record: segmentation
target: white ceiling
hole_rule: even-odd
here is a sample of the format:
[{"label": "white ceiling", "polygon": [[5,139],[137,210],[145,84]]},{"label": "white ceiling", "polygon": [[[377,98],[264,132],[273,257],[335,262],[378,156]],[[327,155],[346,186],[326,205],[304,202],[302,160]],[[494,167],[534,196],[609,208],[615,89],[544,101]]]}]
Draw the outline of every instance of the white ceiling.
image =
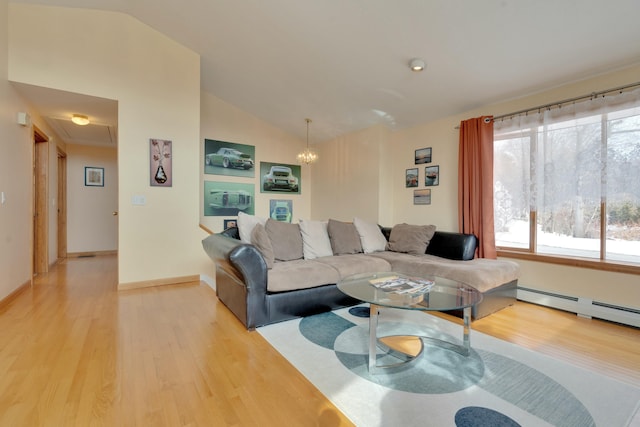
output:
[{"label": "white ceiling", "polygon": [[[311,143],[318,142],[379,123],[394,129],[405,128],[502,100],[511,99],[622,67],[640,63],[640,0],[634,0],[386,0],[11,0],[11,2],[100,9],[127,13],[200,54],[202,89],[300,138],[305,139],[305,116],[313,119],[310,132]],[[422,73],[410,72],[407,62],[414,57],[425,59],[428,68]]]}]

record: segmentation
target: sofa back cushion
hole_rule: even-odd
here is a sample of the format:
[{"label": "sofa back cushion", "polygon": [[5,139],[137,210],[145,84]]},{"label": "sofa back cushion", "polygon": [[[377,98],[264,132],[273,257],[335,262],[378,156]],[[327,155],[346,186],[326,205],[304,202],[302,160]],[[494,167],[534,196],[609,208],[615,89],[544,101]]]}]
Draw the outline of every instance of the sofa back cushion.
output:
[{"label": "sofa back cushion", "polygon": [[268,219],[265,224],[265,228],[273,249],[275,261],[289,261],[303,258],[303,243],[299,225],[277,221],[272,219]]},{"label": "sofa back cushion", "polygon": [[266,231],[265,226],[261,224],[257,224],[253,229],[251,237],[252,243],[261,253],[264,259],[268,269],[273,268],[275,257],[273,247]]},{"label": "sofa back cushion", "polygon": [[252,235],[253,228],[258,224],[266,224],[266,218],[259,217],[252,215],[247,214],[239,210],[237,223],[240,239],[244,243],[251,243]]},{"label": "sofa back cushion", "polygon": [[362,247],[364,253],[372,253],[386,250],[387,246],[387,240],[377,224],[368,222],[360,218],[356,217],[353,222],[359,235]]},{"label": "sofa back cushion", "polygon": [[359,235],[354,224],[335,220],[329,219],[327,227],[332,249],[334,255],[351,254],[360,253],[363,251]]},{"label": "sofa back cushion", "polygon": [[420,255],[425,254],[428,245],[434,234],[436,229],[435,225],[411,225],[403,223],[394,226],[390,233],[388,249],[392,251]]},{"label": "sofa back cushion", "polygon": [[328,233],[326,221],[322,221],[300,220],[299,224],[303,242],[303,253],[305,259],[312,259],[329,256],[333,255],[332,249]]}]

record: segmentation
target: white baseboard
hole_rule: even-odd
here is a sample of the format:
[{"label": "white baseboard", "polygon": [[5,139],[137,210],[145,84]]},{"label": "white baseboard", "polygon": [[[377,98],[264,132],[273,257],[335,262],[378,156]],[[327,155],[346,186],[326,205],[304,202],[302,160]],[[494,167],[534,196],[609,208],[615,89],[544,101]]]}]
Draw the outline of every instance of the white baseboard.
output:
[{"label": "white baseboard", "polygon": [[640,327],[640,310],[632,308],[595,301],[588,298],[568,296],[530,288],[518,287],[517,298],[520,300],[572,312],[582,317],[592,318],[592,317],[637,327]]},{"label": "white baseboard", "polygon": [[215,291],[216,291],[216,288],[215,279],[207,275],[201,274],[200,276],[200,280],[204,282],[209,286]]}]

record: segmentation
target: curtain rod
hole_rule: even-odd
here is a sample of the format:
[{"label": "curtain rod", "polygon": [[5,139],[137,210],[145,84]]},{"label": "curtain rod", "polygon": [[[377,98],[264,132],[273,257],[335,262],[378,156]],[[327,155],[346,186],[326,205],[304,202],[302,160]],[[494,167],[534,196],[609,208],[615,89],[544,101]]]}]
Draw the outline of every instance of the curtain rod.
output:
[{"label": "curtain rod", "polygon": [[[629,84],[597,92],[593,92],[589,94],[550,103],[514,112],[493,117],[493,121],[505,118],[511,118],[519,115],[525,113],[547,109],[551,107],[560,107],[566,104],[588,99],[594,99],[613,92],[621,92],[636,87],[640,87],[640,82],[637,82]],[[491,119],[486,117],[484,122],[488,123]],[[457,125],[455,129],[460,129]]]}]

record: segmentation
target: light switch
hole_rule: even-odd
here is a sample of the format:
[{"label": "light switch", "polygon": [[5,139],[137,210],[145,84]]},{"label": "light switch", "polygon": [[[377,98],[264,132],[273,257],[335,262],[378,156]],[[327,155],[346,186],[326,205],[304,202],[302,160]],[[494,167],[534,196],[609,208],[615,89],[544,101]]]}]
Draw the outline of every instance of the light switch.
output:
[{"label": "light switch", "polygon": [[143,195],[135,195],[133,196],[132,197],[132,205],[145,205],[146,203],[146,197]]},{"label": "light switch", "polygon": [[4,191],[3,191],[1,192],[0,193],[0,204],[5,204],[6,200],[6,197]]}]

